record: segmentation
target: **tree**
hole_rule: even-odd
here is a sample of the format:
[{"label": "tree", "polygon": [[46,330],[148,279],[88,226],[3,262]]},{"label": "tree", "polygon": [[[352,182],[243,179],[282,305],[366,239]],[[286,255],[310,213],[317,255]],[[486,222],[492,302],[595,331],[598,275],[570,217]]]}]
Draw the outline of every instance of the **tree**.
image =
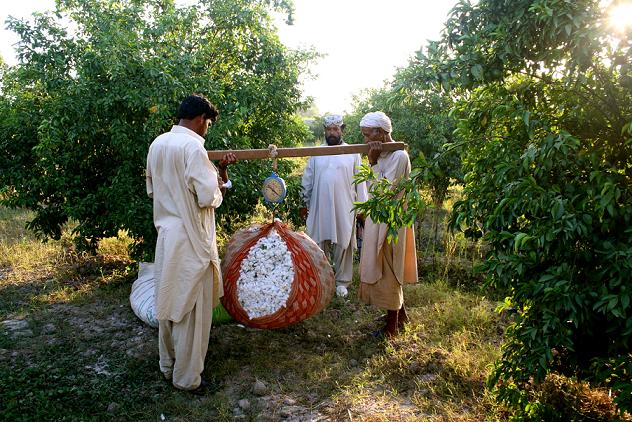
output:
[{"label": "tree", "polygon": [[447,90],[459,100],[452,114],[458,120],[455,146],[462,149],[465,177],[464,200],[455,204],[450,225],[472,239],[483,238],[491,247],[481,268],[487,275],[487,284],[509,292],[501,311],[516,311],[513,323],[508,327],[501,357],[489,379],[501,400],[511,405],[524,419],[547,420],[559,417],[554,410],[538,401],[538,385],[553,371],[611,388],[621,411],[632,409],[631,299],[632,245],[632,104],[631,31],[616,33],[607,23],[609,9],[596,0],[569,1],[561,0],[482,0],[475,4],[463,0],[454,8],[446,24],[442,38],[419,53],[407,71],[419,86]]},{"label": "tree", "polygon": [[[203,93],[220,107],[220,121],[208,131],[206,149],[265,148],[272,143],[280,146],[295,145],[308,135],[307,128],[294,114],[301,105],[298,76],[314,54],[309,51],[290,51],[280,43],[269,10],[285,11],[291,19],[292,5],[289,1],[206,0],[189,7],[177,7],[173,0],[59,0],[55,13],[37,14],[33,25],[17,20],[9,20],[9,27],[21,37],[17,51],[20,64],[7,70],[2,79],[2,120],[0,124],[0,184],[3,188],[5,205],[35,210],[35,217],[28,226],[45,237],[59,237],[63,226],[70,218],[78,223],[74,231],[90,248],[102,237],[116,235],[119,229],[126,229],[136,241],[134,251],[137,256],[152,254],[155,236],[151,215],[151,203],[144,191],[144,165],[148,147],[155,136],[169,129],[181,99],[193,92]],[[250,217],[259,198],[258,184],[269,171],[268,164],[260,162],[236,165],[231,176],[239,194],[232,195],[218,212],[218,221],[225,226]]]},{"label": "tree", "polygon": [[410,78],[406,70],[400,70],[390,84],[383,89],[368,91],[365,99],[356,98],[353,115],[349,118],[352,128],[351,138],[362,143],[359,125],[360,120],[365,113],[378,110],[384,111],[393,121],[393,139],[408,143],[410,155],[413,159],[420,156],[424,157],[424,161],[429,167],[422,185],[430,189],[433,200],[437,206],[441,206],[446,196],[451,180],[461,180],[460,167],[460,158],[456,152],[445,152],[444,145],[453,143],[452,133],[455,128],[455,120],[448,115],[454,101],[448,95],[434,90],[418,87],[415,80]]},{"label": "tree", "polygon": [[[411,185],[419,189],[426,189],[430,194],[435,212],[433,220],[434,242],[438,242],[439,211],[447,195],[450,185],[462,179],[460,157],[456,150],[446,150],[445,145],[453,143],[453,132],[455,128],[455,121],[449,114],[453,101],[449,94],[418,86],[417,81],[410,76],[408,69],[400,69],[390,84],[380,90],[371,90],[364,93],[365,98],[355,97],[354,113],[347,119],[350,124],[349,139],[362,142],[359,124],[360,120],[365,113],[378,110],[384,111],[393,121],[393,139],[408,144],[410,156],[416,168]],[[410,207],[411,212],[416,213],[418,219],[422,214],[420,208]],[[370,208],[373,200],[362,207]],[[421,209],[426,207],[420,203]]]}]

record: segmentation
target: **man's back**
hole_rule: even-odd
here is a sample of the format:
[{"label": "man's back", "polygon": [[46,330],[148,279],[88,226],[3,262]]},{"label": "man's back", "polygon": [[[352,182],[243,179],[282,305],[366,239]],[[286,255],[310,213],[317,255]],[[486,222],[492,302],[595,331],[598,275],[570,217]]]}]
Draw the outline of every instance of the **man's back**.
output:
[{"label": "man's back", "polygon": [[222,198],[216,173],[207,157],[203,144],[203,139],[187,129],[180,126],[174,126],[171,131],[161,135],[154,140],[150,147],[147,160],[148,192],[154,198],[154,223],[158,229],[166,219],[199,220],[200,216],[206,214],[221,204]]}]

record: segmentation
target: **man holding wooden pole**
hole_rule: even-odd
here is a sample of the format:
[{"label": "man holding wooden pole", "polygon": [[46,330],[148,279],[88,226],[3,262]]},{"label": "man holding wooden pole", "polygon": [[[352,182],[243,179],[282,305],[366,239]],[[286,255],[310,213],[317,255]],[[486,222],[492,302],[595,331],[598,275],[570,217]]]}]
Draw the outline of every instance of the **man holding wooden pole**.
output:
[{"label": "man holding wooden pole", "polygon": [[[337,287],[336,292],[338,296],[345,297],[352,279],[354,250],[357,248],[355,235],[356,219],[353,203],[367,201],[367,192],[365,183],[353,185],[353,177],[358,171],[361,164],[361,156],[357,154],[317,156],[310,157],[302,177],[302,197],[305,207],[300,210],[301,214],[306,220],[307,233],[320,247],[333,265]],[[342,138],[344,127],[343,118],[338,115],[329,115],[324,118],[325,138],[327,147],[347,145]]]},{"label": "man holding wooden pole", "polygon": [[153,200],[153,218],[158,234],[155,257],[156,301],[156,317],[159,323],[159,345],[160,369],[166,379],[171,381],[176,388],[203,395],[208,389],[208,385],[201,376],[207,351],[212,320],[212,309],[217,305],[223,290],[216,240],[214,210],[222,204],[224,190],[230,186],[226,167],[236,161],[235,154],[228,152],[220,160],[218,169],[211,162],[204,147],[204,137],[210,124],[218,118],[218,109],[201,95],[191,95],[183,100],[178,111],[179,122],[168,132],[157,137],[150,146],[147,158],[147,193]]},{"label": "man holding wooden pole", "polygon": [[[361,301],[387,311],[386,326],[376,334],[383,334],[389,337],[396,335],[408,320],[404,303],[402,284],[417,282],[417,269],[415,239],[413,227],[402,227],[398,232],[398,240],[395,244],[388,241],[386,224],[374,223],[368,215],[365,220],[364,235],[360,264],[360,280],[359,297]],[[369,146],[368,159],[378,179],[387,179],[396,187],[399,181],[410,176],[411,164],[407,151],[385,151],[385,146],[394,142],[391,136],[392,126],[390,119],[382,111],[365,114],[360,123],[361,129],[365,142]]]}]

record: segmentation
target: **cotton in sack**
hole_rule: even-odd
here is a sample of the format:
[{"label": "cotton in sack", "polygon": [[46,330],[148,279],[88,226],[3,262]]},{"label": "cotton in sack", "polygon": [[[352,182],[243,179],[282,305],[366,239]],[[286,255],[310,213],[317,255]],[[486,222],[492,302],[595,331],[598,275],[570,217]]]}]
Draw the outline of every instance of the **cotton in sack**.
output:
[{"label": "cotton in sack", "polygon": [[[151,327],[158,328],[158,322],[155,315],[156,302],[155,304],[155,290],[154,263],[150,262],[139,262],[139,268],[138,277],[132,285],[130,297],[130,301],[131,307],[136,316]],[[212,319],[214,324],[225,322],[232,320],[220,304],[213,311]]]},{"label": "cotton in sack", "polygon": [[279,221],[264,225],[256,224],[237,232],[228,243],[222,265],[224,295],[221,300],[224,307],[234,319],[248,326],[258,328],[281,328],[303,320],[321,311],[332,299],[335,289],[334,273],[322,250],[304,233],[291,231],[288,227]]},{"label": "cotton in sack", "polygon": [[130,303],[133,311],[137,317],[147,324],[153,327],[158,327],[158,322],[155,317],[155,284],[153,263],[139,262],[139,268],[138,277],[132,285],[130,297]]}]

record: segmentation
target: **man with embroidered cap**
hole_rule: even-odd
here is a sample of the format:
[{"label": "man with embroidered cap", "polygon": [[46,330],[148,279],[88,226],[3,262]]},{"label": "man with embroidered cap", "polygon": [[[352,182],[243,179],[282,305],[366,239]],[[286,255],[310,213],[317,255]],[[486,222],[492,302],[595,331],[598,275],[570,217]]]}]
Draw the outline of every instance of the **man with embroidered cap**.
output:
[{"label": "man with embroidered cap", "polygon": [[190,95],[182,101],[177,114],[178,123],[170,131],[159,136],[150,145],[147,158],[146,177],[147,194],[153,199],[153,217],[158,236],[155,250],[156,314],[159,324],[159,361],[161,373],[177,388],[201,394],[207,391],[209,385],[201,376],[207,351],[212,320],[212,311],[223,294],[220,266],[216,242],[214,210],[222,203],[224,190],[231,186],[226,167],[237,160],[233,153],[227,153],[220,161],[217,168],[209,159],[203,142],[209,126],[219,115],[216,107],[201,95]]},{"label": "man with embroidered cap", "polygon": [[[359,297],[361,301],[387,311],[385,327],[377,333],[391,337],[397,334],[408,320],[405,307],[402,287],[403,283],[413,283],[417,281],[417,265],[415,239],[413,227],[401,227],[398,232],[398,240],[395,244],[388,241],[386,224],[377,224],[367,215],[365,220],[363,244],[360,261],[360,280]],[[382,144],[394,141],[391,136],[392,126],[390,118],[382,112],[367,113],[361,120],[360,125],[365,143],[369,146],[368,159],[377,179],[386,179],[395,186],[400,181],[410,176],[411,164],[407,151],[402,150],[387,152],[382,151]]]},{"label": "man with embroidered cap", "polygon": [[[302,217],[306,219],[307,233],[322,249],[333,265],[337,288],[337,295],[343,297],[348,294],[348,288],[352,280],[354,251],[357,247],[355,234],[356,214],[353,208],[353,203],[367,201],[366,183],[353,184],[353,178],[362,163],[359,153],[310,157],[302,177],[302,197],[305,207],[300,209]],[[341,115],[328,115],[324,118],[325,140],[324,146],[348,145],[342,139],[345,126]]]}]

